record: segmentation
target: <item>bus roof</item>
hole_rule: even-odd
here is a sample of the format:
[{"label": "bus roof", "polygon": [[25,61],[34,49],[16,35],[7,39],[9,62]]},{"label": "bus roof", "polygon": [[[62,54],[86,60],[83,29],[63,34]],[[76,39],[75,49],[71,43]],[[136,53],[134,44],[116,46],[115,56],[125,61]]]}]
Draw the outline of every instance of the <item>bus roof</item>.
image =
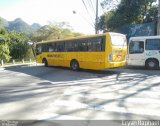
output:
[{"label": "bus roof", "polygon": [[131,37],[129,41],[134,40],[140,40],[153,39],[160,39],[160,36],[140,36],[136,37]]},{"label": "bus roof", "polygon": [[125,36],[125,35],[118,33],[112,32],[107,32],[107,33],[92,35],[86,35],[77,37],[73,37],[62,39],[52,40],[37,42],[36,44],[48,43],[53,42],[57,42],[71,40],[80,39],[93,37],[97,37],[104,36],[108,34],[113,35],[120,35]]}]

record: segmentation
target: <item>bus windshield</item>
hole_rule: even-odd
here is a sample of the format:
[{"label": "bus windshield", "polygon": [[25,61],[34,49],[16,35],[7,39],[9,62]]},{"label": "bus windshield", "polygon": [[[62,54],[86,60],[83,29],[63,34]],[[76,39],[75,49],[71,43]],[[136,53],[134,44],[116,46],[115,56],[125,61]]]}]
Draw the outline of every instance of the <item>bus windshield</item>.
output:
[{"label": "bus windshield", "polygon": [[119,46],[124,46],[125,45],[126,47],[126,38],[122,36],[116,35],[111,35],[111,39],[112,45]]}]

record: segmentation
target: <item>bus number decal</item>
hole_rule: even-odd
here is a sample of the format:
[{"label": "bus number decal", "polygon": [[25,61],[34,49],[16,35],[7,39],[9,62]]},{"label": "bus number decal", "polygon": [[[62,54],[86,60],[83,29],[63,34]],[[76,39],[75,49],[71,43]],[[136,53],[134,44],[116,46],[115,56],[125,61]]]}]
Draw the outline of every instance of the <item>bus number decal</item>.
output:
[{"label": "bus number decal", "polygon": [[48,54],[47,57],[51,57],[58,58],[63,58],[63,55],[59,54]]}]

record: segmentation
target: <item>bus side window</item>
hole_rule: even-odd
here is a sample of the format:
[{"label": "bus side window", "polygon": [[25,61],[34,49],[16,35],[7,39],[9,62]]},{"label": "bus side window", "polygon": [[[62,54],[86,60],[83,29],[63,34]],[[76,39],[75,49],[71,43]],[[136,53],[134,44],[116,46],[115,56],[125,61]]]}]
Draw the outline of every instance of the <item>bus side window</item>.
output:
[{"label": "bus side window", "polygon": [[83,39],[84,40],[80,40],[79,45],[79,51],[83,52],[88,51],[88,49],[87,40]]},{"label": "bus side window", "polygon": [[67,41],[66,43],[65,41],[65,51],[70,52],[74,51],[73,50],[73,45],[71,41]]},{"label": "bus side window", "polygon": [[79,45],[77,41],[76,41],[72,44],[74,44],[73,47],[74,45],[74,50],[75,52],[79,51]]},{"label": "bus side window", "polygon": [[139,53],[143,53],[144,51],[144,42],[142,41],[131,41],[129,45],[129,52],[130,54]]},{"label": "bus side window", "polygon": [[55,42],[53,43],[52,44],[53,51],[51,52],[55,52],[56,50],[56,43]]},{"label": "bus side window", "polygon": [[96,50],[94,51],[102,51],[102,39],[100,38],[96,38],[95,41]]},{"label": "bus side window", "polygon": [[49,48],[49,52],[53,52],[53,44],[51,43],[48,44]]},{"label": "bus side window", "polygon": [[79,51],[83,51],[82,43],[81,40],[78,42],[78,45]]},{"label": "bus side window", "polygon": [[146,50],[160,50],[160,39],[147,39],[146,42]]},{"label": "bus side window", "polygon": [[93,39],[88,39],[88,44],[87,42],[88,50],[89,52],[94,51],[93,48]]},{"label": "bus side window", "polygon": [[96,52],[96,43],[95,39],[92,39],[92,51]]},{"label": "bus side window", "polygon": [[64,45],[64,51],[67,52],[67,42],[65,40]]},{"label": "bus side window", "polygon": [[96,52],[105,51],[105,45],[104,38],[100,37],[98,38],[93,38],[89,39],[88,44],[88,51]]},{"label": "bus side window", "polygon": [[82,43],[82,47],[83,51],[88,51],[88,45],[87,40],[83,40]]},{"label": "bus side window", "polygon": [[59,42],[57,43],[56,44],[57,52],[64,52],[64,42]]},{"label": "bus side window", "polygon": [[101,51],[105,51],[105,38],[101,38]]},{"label": "bus side window", "polygon": [[49,50],[49,45],[47,44],[42,44],[42,52],[48,52]]}]

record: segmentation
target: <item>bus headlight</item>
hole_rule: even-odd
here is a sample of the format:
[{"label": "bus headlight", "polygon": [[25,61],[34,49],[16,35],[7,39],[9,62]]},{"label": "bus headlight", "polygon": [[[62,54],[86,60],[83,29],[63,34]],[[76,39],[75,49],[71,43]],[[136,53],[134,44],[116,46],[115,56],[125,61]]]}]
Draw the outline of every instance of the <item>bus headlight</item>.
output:
[{"label": "bus headlight", "polygon": [[113,60],[112,55],[113,54],[109,54],[108,57],[108,61],[111,62],[112,62],[112,58]]}]

